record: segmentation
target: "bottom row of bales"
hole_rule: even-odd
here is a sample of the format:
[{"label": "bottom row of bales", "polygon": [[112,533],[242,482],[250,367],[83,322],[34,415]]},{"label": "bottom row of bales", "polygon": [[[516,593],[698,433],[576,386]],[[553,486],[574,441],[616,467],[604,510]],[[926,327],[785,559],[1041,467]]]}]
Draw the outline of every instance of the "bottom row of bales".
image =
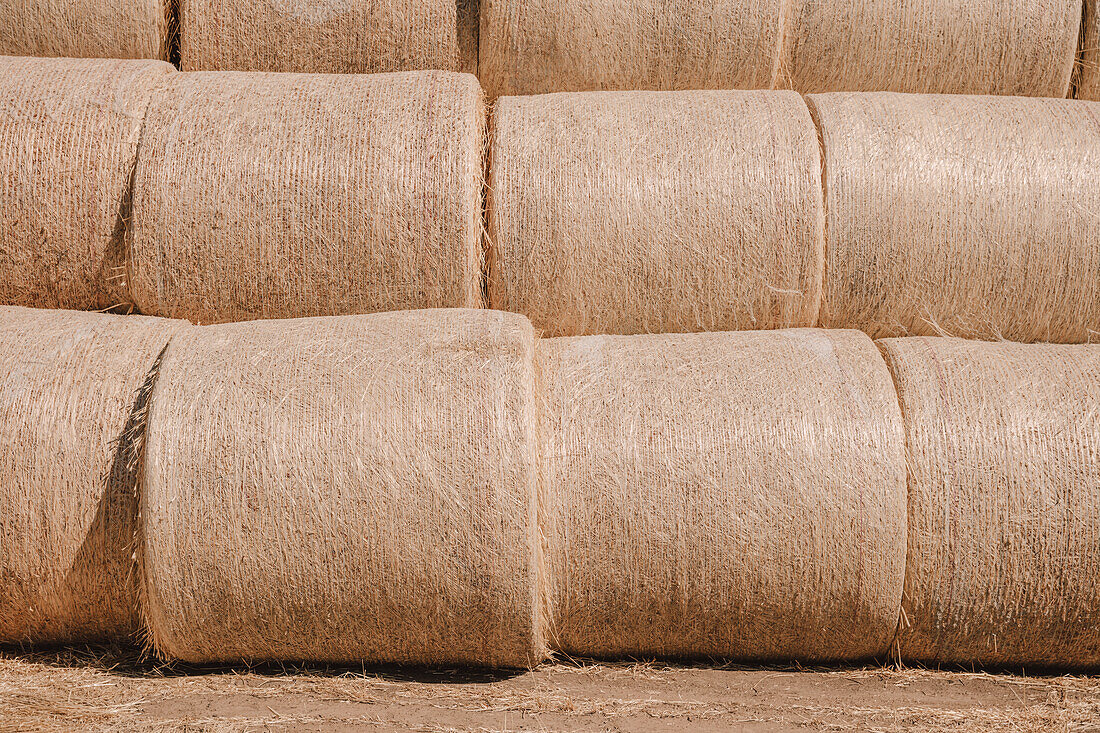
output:
[{"label": "bottom row of bales", "polygon": [[1100,666],[1100,346],[1050,346],[919,338],[875,342],[860,332],[820,330],[540,339],[523,316],[480,310],[422,311],[202,327],[153,318],[1,308],[0,327],[0,643],[61,643],[146,637],[162,657],[197,663],[278,660],[527,667],[559,651],[573,656],[852,661],[895,653],[908,662]]}]

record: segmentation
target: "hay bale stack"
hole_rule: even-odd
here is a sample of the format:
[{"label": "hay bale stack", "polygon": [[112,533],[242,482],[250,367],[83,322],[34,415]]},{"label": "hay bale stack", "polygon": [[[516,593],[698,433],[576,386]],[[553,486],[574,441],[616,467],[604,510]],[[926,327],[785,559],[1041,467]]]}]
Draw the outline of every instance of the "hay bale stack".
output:
[{"label": "hay bale stack", "polygon": [[1100,662],[1100,346],[993,344],[952,339],[916,338],[883,341],[884,352],[895,376],[906,423],[909,473],[909,540],[903,624],[898,634],[901,658],[931,663],[1094,667]]},{"label": "hay bale stack", "polygon": [[126,300],[123,233],[130,185],[142,122],[154,87],[167,78],[172,66],[156,61],[81,60],[0,57],[0,304],[69,309],[105,309]]},{"label": "hay bale stack", "polygon": [[116,640],[136,630],[137,605],[132,574],[138,465],[135,441],[140,439],[148,384],[159,355],[180,323],[146,318],[0,307],[0,506],[0,643],[46,644]]},{"label": "hay bale stack", "polygon": [[541,556],[537,536],[537,441],[533,329],[523,317],[481,310],[410,312],[195,328],[177,337],[166,354],[150,412],[142,509],[145,611],[153,643],[162,655],[192,662],[267,660],[528,666],[544,657]]},{"label": "hay bale stack", "polygon": [[893,638],[899,615],[905,560],[905,481],[903,428],[890,374],[871,340],[857,331],[797,331],[558,339],[540,342],[539,368],[544,385],[541,415],[554,644],[567,653],[605,657],[717,657],[744,660],[853,660],[886,653]]},{"label": "hay bale stack", "polygon": [[374,73],[431,69],[458,70],[460,58],[455,0],[180,0],[180,57],[182,70],[288,72],[311,73]]},{"label": "hay bale stack", "polygon": [[779,65],[784,0],[728,0],[718,3],[705,0],[609,2],[600,0],[481,0],[481,39],[480,74],[489,96],[542,94],[552,92],[612,90],[754,89],[774,87]]},{"label": "hay bale stack", "polygon": [[474,76],[443,72],[372,75],[299,75],[195,72],[175,76],[157,98],[146,124],[135,179],[131,255],[132,296],[143,312],[205,322],[347,314],[433,307],[473,307],[482,305],[482,199],[485,116],[482,92]]},{"label": "hay bale stack", "polygon": [[790,0],[779,84],[807,93],[850,91],[1011,95],[1065,98],[1069,88],[1081,21],[1081,0]]},{"label": "hay bale stack", "polygon": [[875,336],[942,335],[1021,341],[1085,342],[1100,334],[1100,104],[1067,100],[886,94],[834,94],[809,97],[821,124],[825,153],[828,254],[821,323],[830,327],[863,329]]},{"label": "hay bale stack", "polygon": [[[167,59],[170,16],[167,0],[0,0],[0,55],[55,57],[132,59]],[[13,72],[5,70],[0,73],[1,77]]]},{"label": "hay bale stack", "polygon": [[814,124],[800,96],[789,92],[674,92],[574,93],[498,100],[491,137],[489,228],[490,252],[490,300],[493,307],[527,314],[538,328],[555,337],[592,334],[758,329],[814,325],[818,311],[824,245],[820,150]]}]

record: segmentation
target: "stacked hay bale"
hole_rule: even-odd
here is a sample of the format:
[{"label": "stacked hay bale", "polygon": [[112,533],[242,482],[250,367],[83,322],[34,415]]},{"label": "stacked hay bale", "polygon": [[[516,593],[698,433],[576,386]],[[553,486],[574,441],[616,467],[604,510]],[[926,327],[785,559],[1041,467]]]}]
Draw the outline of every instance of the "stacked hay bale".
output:
[{"label": "stacked hay bale", "polygon": [[938,0],[791,0],[784,43],[784,60],[779,82],[802,92],[869,91],[1015,95],[1064,98],[1068,93],[1080,27],[1083,0],[969,0],[965,2]]},{"label": "stacked hay bale", "polygon": [[824,141],[828,252],[821,320],[825,326],[860,328],[875,336],[942,335],[1021,341],[1086,342],[1100,334],[1100,136],[1100,105],[1069,100],[885,94],[811,95]]},{"label": "stacked hay bale", "polygon": [[1024,0],[965,2],[934,0],[871,2],[864,0],[773,0],[712,3],[692,0],[664,4],[653,0],[625,3],[589,0],[483,0],[481,74],[490,96],[597,90],[789,87],[800,92],[863,91],[935,92],[1065,97],[1069,88],[1082,11],[1082,0]]},{"label": "stacked hay bale", "polygon": [[482,201],[485,113],[482,91],[473,76],[445,72],[363,75],[196,73],[174,75],[158,95],[147,119],[135,177],[130,268],[132,296],[143,312],[206,322],[348,314],[417,308],[479,306],[482,302]]},{"label": "stacked hay bale", "polygon": [[0,57],[0,304],[77,309],[101,309],[126,303],[126,291],[123,229],[129,202],[129,189],[143,119],[155,86],[165,80],[172,67],[159,61],[82,60]]},{"label": "stacked hay bale", "polygon": [[372,73],[432,69],[455,70],[461,68],[456,0],[229,0],[178,0],[180,17],[180,66],[185,71],[212,70],[319,73]]},{"label": "stacked hay bale", "polygon": [[884,341],[883,348],[894,374],[906,422],[909,472],[909,531],[904,620],[898,640],[902,658],[931,663],[1096,667],[1100,658],[1100,346],[992,344],[950,339],[921,338]]},{"label": "stacked hay bale", "polygon": [[573,654],[607,657],[709,657],[751,659],[853,660],[887,653],[898,622],[905,565],[905,487],[903,426],[891,377],[871,339],[856,331],[796,331],[557,339],[540,342],[539,361],[543,383],[541,421],[544,480],[547,484],[547,548],[552,581],[552,637],[557,648]]},{"label": "stacked hay bale", "polygon": [[168,348],[151,402],[142,504],[145,613],[153,643],[162,655],[193,662],[300,659],[526,667],[544,657],[544,584],[537,523],[537,427],[533,329],[524,318],[510,314],[456,310],[240,324],[192,329],[179,335]]},{"label": "stacked hay bale", "polygon": [[[0,0],[0,55],[86,58],[149,59],[167,59],[169,30],[171,25],[170,0],[9,0]],[[4,71],[0,77],[12,72]]]},{"label": "stacked hay bale", "polygon": [[800,96],[789,92],[667,92],[584,93],[502,98],[496,103],[491,141],[489,232],[491,306],[525,314],[548,335],[761,329],[814,325],[818,311],[824,254],[824,215],[821,198],[821,156],[814,124]]},{"label": "stacked hay bale", "polygon": [[117,640],[137,630],[133,556],[139,450],[149,384],[159,355],[180,323],[146,318],[0,307],[0,512],[0,643],[60,643]]},{"label": "stacked hay bale", "polygon": [[572,91],[619,90],[676,90],[718,88],[768,89],[775,85],[779,64],[784,0],[735,0],[718,3],[694,0],[671,3],[648,0],[621,3],[593,0],[482,0],[480,74],[490,97]]}]

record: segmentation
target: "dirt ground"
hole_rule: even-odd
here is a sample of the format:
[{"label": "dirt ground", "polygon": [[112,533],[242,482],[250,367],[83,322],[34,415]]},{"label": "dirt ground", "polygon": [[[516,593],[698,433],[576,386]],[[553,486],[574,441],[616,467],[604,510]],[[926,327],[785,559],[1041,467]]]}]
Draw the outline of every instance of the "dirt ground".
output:
[{"label": "dirt ground", "polygon": [[999,675],[876,667],[836,669],[759,668],[579,663],[546,665],[528,673],[508,675],[446,671],[271,669],[203,669],[163,666],[118,649],[28,653],[10,650],[0,653],[0,731],[412,731],[428,733],[519,731],[966,731],[1100,731],[1100,677]]}]

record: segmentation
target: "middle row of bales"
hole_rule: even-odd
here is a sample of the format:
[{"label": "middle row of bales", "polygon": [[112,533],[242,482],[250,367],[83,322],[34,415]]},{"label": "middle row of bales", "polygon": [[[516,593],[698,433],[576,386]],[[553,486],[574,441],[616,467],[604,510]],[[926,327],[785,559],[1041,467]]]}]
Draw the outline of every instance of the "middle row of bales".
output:
[{"label": "middle row of bales", "polygon": [[767,332],[540,338],[524,316],[485,310],[436,310],[197,327],[154,318],[2,307],[0,316],[0,619],[0,643],[39,644],[145,638],[165,658],[195,662],[300,661],[525,667],[558,653],[609,658],[853,661],[895,654],[907,662],[1100,667],[1100,346],[981,342],[927,337],[874,341],[859,331],[799,329]]},{"label": "middle row of bales", "polygon": [[1051,99],[844,93],[803,97],[786,91],[608,92],[501,98],[488,119],[482,91],[473,76],[441,72],[341,76],[174,72],[163,62],[0,58],[0,304],[78,309],[112,308],[205,323],[485,305],[526,315],[548,336],[744,330],[818,326],[861,329],[874,336],[943,335],[1023,341],[1088,342],[1100,335],[1100,103]]},{"label": "middle row of bales", "polygon": [[504,98],[496,106],[489,145],[487,263],[481,241],[486,119],[481,90],[470,76],[441,73],[353,76],[174,73],[158,62],[3,59],[0,86],[0,165],[3,172],[0,301],[18,305],[88,309],[132,306],[144,313],[206,322],[361,313],[406,308],[478,306],[487,269],[489,305],[526,314],[548,335],[761,329],[819,325],[863,329],[876,336],[938,333],[1026,341],[1088,342],[1100,329],[1100,126],[1093,103],[1053,100],[876,94],[798,95],[788,92],[597,93]]}]

